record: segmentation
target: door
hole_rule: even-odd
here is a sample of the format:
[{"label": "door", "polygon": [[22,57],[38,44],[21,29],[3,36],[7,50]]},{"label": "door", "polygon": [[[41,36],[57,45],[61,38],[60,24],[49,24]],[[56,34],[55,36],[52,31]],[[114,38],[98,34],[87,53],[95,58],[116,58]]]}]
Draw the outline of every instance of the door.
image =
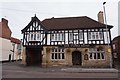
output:
[{"label": "door", "polygon": [[41,50],[42,52],[41,48],[28,48],[27,51],[27,55],[26,59],[27,65],[41,65],[42,63],[42,55]]},{"label": "door", "polygon": [[72,61],[73,65],[81,65],[82,63],[81,52],[77,51],[74,51],[72,54]]}]

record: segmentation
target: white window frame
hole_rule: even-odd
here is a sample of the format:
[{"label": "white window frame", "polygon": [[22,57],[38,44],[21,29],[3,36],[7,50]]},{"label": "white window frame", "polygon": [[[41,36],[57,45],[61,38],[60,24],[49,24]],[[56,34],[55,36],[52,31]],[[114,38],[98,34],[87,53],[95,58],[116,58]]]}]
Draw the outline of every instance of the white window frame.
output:
[{"label": "white window frame", "polygon": [[64,36],[65,36],[63,32],[59,32],[61,33],[54,33],[50,34],[51,36],[51,41],[64,41]]},{"label": "white window frame", "polygon": [[103,38],[103,34],[100,30],[100,32],[88,32],[88,39],[91,40],[102,40]]},{"label": "white window frame", "polygon": [[79,40],[83,40],[83,31],[79,30]]},{"label": "white window frame", "polygon": [[[65,53],[63,48],[53,48],[51,52],[51,57],[50,55],[51,59],[52,60],[65,60]],[[57,59],[56,56],[55,55],[57,55]],[[53,55],[53,59],[52,57]],[[63,57],[64,55],[64,59]]]},{"label": "white window frame", "polygon": [[[92,48],[93,49],[89,50],[89,60],[101,60],[105,60],[105,52],[103,51],[97,51],[96,49]],[[98,59],[98,54],[100,54],[100,59]],[[90,57],[90,53],[92,55],[92,59]],[[95,53],[96,55],[96,59],[94,57]],[[103,55],[104,58],[102,58],[102,53]]]}]

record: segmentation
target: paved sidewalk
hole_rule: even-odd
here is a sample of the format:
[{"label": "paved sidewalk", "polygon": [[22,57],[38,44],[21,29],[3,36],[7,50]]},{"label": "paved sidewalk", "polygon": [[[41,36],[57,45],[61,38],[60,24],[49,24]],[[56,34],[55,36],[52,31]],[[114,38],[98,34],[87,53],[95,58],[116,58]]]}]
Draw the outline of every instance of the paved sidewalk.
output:
[{"label": "paved sidewalk", "polygon": [[62,68],[61,71],[68,72],[82,72],[87,73],[85,72],[90,73],[88,72],[93,73],[118,73],[118,70],[113,68]]}]

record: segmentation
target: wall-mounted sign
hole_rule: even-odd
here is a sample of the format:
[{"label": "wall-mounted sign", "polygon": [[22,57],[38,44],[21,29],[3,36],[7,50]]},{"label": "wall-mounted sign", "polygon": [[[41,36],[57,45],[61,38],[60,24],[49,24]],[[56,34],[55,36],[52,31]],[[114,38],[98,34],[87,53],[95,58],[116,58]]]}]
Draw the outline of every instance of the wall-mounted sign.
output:
[{"label": "wall-mounted sign", "polygon": [[69,47],[76,48],[82,47],[83,48],[94,47],[93,45],[83,44],[64,44],[66,45],[62,45],[59,47],[71,48]]}]

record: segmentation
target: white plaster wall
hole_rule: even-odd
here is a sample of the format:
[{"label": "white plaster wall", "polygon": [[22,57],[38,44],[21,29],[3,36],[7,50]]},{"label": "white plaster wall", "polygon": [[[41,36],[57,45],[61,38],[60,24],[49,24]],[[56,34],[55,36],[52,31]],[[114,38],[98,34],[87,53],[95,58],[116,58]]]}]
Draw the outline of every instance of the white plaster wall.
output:
[{"label": "white plaster wall", "polygon": [[[1,59],[2,59],[3,62],[4,60],[9,60],[9,54],[12,54],[10,50],[11,50],[11,41],[7,39],[4,39],[4,38],[0,38],[0,40],[1,42],[0,42],[1,48],[0,49],[1,54],[0,55],[2,55],[2,56],[0,56]],[[1,57],[2,57],[2,58]],[[0,61],[1,61],[1,60]]]},{"label": "white plaster wall", "polygon": [[[10,44],[12,45],[11,50],[13,50],[13,47],[14,49],[14,60],[18,60],[20,56],[20,59],[22,59],[22,55],[21,57],[22,53],[21,55],[18,55],[19,51],[20,53],[21,51],[17,49],[18,44],[12,43]],[[12,58],[13,61],[13,51],[11,56]],[[14,48],[13,45],[12,44],[15,44],[15,47]]]}]

